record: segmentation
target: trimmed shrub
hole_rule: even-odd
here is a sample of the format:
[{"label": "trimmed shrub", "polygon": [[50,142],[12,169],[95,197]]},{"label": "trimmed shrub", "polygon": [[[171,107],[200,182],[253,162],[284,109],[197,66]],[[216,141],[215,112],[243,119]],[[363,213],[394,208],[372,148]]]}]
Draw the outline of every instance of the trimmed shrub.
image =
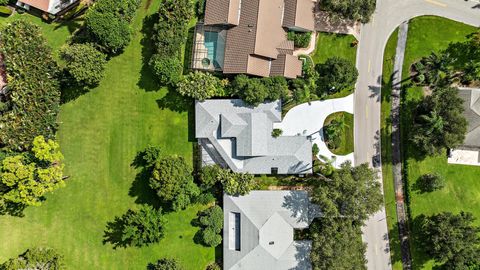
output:
[{"label": "trimmed shrub", "polygon": [[154,54],[150,60],[149,64],[155,74],[159,80],[160,84],[165,85],[174,85],[180,80],[183,68],[182,63],[179,58],[175,56],[171,57],[167,56],[163,56],[160,54]]},{"label": "trimmed shrub", "polygon": [[75,81],[78,85],[85,86],[96,86],[103,79],[106,62],[106,55],[99,51],[91,44],[74,44],[63,48],[62,49],[60,55],[62,59],[66,62],[66,71]]},{"label": "trimmed shrub", "polygon": [[306,48],[309,46],[311,39],[311,32],[301,32],[289,31],[287,34],[287,39],[291,41],[294,41],[294,46],[298,48]]}]

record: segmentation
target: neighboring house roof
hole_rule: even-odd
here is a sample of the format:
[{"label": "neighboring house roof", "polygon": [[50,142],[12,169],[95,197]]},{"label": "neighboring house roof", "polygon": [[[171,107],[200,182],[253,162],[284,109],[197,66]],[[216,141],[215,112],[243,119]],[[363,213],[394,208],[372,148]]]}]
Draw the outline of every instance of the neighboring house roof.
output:
[{"label": "neighboring house roof", "polygon": [[[285,54],[293,54],[293,42],[287,40],[284,26],[307,31],[313,30],[314,18],[313,7],[314,3],[310,0],[229,0],[207,0],[204,25],[230,25],[226,37],[223,72],[229,74],[247,73],[253,75],[266,77],[278,73],[272,71],[271,67],[274,60]],[[295,78],[301,75],[301,61],[292,56],[289,61],[276,63],[275,65],[286,64],[291,66],[281,68],[290,71],[282,75],[289,78]],[[285,25],[286,15],[290,15],[290,22]]]},{"label": "neighboring house roof", "polygon": [[27,5],[52,14],[55,14],[59,12],[65,8],[78,1],[80,0],[19,0],[17,4],[22,3]]},{"label": "neighboring house roof", "polygon": [[224,99],[222,100],[208,100],[201,102],[197,101],[195,105],[195,127],[196,138],[203,139],[208,139],[218,153],[223,159],[230,169],[236,172],[247,172],[255,174],[270,174],[273,168],[278,168],[278,174],[297,174],[310,173],[312,169],[312,143],[306,136],[281,136],[277,138],[272,138],[273,122],[281,122],[281,102],[277,101],[261,104],[256,107],[247,107],[241,99]]},{"label": "neighboring house roof", "polygon": [[464,142],[462,146],[465,148],[480,148],[480,89],[468,88],[459,88],[459,95],[464,101],[464,114],[468,123],[466,136]]},{"label": "neighboring house roof", "polygon": [[310,203],[307,191],[252,191],[247,195],[238,197],[225,195],[223,199],[224,213],[223,247],[224,269],[229,270],[265,270],[269,269],[282,270],[293,269],[300,270],[311,269],[309,257],[311,246],[311,241],[294,241],[294,229],[307,229],[313,218],[320,216],[319,207]]}]

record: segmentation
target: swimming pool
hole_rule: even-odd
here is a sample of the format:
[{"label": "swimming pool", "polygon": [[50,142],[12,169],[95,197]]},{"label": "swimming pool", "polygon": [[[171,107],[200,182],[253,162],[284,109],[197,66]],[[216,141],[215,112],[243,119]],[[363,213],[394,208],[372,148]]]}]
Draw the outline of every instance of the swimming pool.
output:
[{"label": "swimming pool", "polygon": [[225,42],[224,38],[219,32],[209,31],[205,31],[204,34],[204,43],[205,47],[207,50],[207,57],[210,61],[215,67],[216,68],[222,68],[223,66],[224,51],[225,47]]}]

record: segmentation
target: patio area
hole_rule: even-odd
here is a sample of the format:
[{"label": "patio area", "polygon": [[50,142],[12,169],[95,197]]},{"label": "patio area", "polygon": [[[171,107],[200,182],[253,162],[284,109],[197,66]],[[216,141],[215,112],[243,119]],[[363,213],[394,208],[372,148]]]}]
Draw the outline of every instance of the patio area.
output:
[{"label": "patio area", "polygon": [[214,71],[221,71],[223,68],[225,46],[226,30],[220,27],[208,26],[204,26],[203,23],[198,23],[195,28],[194,39],[192,66],[192,69],[196,69]]},{"label": "patio area", "polygon": [[347,155],[335,155],[327,147],[323,134],[323,125],[327,116],[333,113],[344,111],[353,114],[354,104],[354,95],[352,94],[343,98],[315,101],[309,103],[303,103],[289,110],[283,119],[281,123],[275,123],[273,127],[283,130],[283,136],[290,136],[303,135],[310,136],[313,143],[317,144],[319,148],[319,156],[324,156],[334,160],[333,165],[337,168],[346,161],[351,161],[354,165],[354,152]]}]

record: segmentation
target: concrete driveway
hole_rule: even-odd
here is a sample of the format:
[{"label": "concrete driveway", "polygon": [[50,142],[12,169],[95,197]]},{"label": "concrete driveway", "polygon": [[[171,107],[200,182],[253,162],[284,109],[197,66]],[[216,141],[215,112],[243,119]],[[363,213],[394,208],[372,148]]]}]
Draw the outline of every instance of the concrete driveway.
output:
[{"label": "concrete driveway", "polygon": [[338,168],[344,161],[351,161],[354,165],[354,153],[343,156],[331,153],[324,140],[323,133],[323,124],[328,115],[337,112],[344,111],[353,114],[354,108],[354,94],[342,98],[319,101],[314,101],[310,103],[303,103],[289,110],[283,119],[281,123],[275,123],[273,128],[278,128],[284,130],[282,135],[287,136],[304,135],[311,136],[312,142],[317,144],[319,148],[319,155],[320,155],[335,159],[334,166]]}]

